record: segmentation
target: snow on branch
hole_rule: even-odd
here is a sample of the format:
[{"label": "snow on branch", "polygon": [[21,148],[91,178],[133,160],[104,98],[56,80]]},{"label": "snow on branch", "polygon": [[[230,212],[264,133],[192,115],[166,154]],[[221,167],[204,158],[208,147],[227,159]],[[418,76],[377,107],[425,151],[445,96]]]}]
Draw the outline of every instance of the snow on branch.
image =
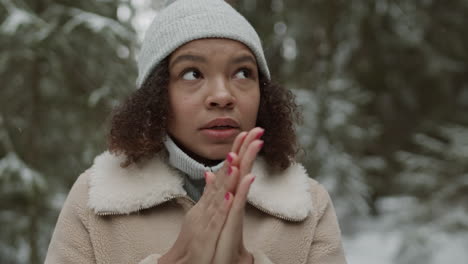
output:
[{"label": "snow on branch", "polygon": [[15,185],[15,189],[31,190],[36,187],[39,187],[39,189],[43,189],[46,187],[46,183],[41,173],[31,168],[13,152],[10,152],[0,160],[0,181],[4,186],[8,186],[10,183]]},{"label": "snow on branch", "polygon": [[96,33],[102,32],[105,28],[109,29],[116,34],[124,38],[128,39],[133,37],[133,33],[120,24],[118,21],[102,16],[98,14],[85,11],[81,9],[75,8],[70,8],[70,14],[72,17],[64,26],[64,32],[68,33],[75,29],[78,25],[84,25]]},{"label": "snow on branch", "polygon": [[34,24],[45,24],[45,21],[44,21],[33,13],[27,11],[27,10],[19,8],[10,1],[6,1],[4,0],[0,2],[7,10],[7,16],[3,23],[0,26],[0,32],[3,32],[7,34],[13,34],[22,26],[30,26]]}]

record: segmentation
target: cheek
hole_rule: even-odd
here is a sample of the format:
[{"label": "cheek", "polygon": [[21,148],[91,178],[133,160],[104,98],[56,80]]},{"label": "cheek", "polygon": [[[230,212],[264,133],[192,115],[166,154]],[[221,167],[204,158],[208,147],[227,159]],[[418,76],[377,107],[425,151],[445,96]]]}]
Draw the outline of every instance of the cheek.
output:
[{"label": "cheek", "polygon": [[192,104],[189,97],[177,97],[177,99],[175,99],[171,100],[171,107],[172,111],[176,116],[182,114],[189,112],[192,107]]},{"label": "cheek", "polygon": [[244,116],[244,120],[248,123],[249,127],[251,127],[255,126],[258,114],[260,99],[260,95],[258,94],[251,94],[250,96],[243,98],[241,107],[242,109],[242,115]]},{"label": "cheek", "polygon": [[188,125],[195,119],[193,118],[197,111],[199,105],[194,101],[192,96],[186,95],[176,96],[178,95],[171,95],[170,102],[170,110],[171,108],[170,114],[169,127],[179,126],[183,125],[184,126]]}]

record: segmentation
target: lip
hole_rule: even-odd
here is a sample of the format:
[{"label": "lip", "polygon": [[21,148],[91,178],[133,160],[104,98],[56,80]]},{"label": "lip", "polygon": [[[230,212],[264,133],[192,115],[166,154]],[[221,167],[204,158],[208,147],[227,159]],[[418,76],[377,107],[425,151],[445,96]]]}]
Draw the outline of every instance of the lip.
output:
[{"label": "lip", "polygon": [[[218,141],[219,140],[228,140],[235,137],[240,131],[240,126],[238,122],[233,119],[228,117],[218,118],[212,120],[207,123],[200,129],[203,135],[212,140]],[[215,129],[216,126],[228,126],[224,129]]]},{"label": "lip", "polygon": [[[227,117],[223,117],[225,118],[216,118],[210,121],[204,125],[202,126],[201,130],[207,129],[212,130],[213,127],[220,126],[228,126],[232,128],[233,129],[239,129],[240,126],[238,122],[237,123],[234,119]],[[227,129],[225,130],[229,130],[231,129]]]},{"label": "lip", "polygon": [[216,140],[214,141],[223,140],[221,141],[233,139],[239,133],[239,129],[237,128],[221,129],[223,130],[213,129],[208,129],[210,128],[206,129],[201,130],[201,131],[203,135],[211,140]]}]

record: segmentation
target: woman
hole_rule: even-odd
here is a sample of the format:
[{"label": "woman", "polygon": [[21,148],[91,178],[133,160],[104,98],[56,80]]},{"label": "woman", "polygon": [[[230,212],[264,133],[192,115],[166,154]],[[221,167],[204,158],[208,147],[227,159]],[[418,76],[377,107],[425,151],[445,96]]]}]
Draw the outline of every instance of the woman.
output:
[{"label": "woman", "polygon": [[293,126],[298,117],[291,93],[280,86],[272,84],[260,41],[255,31],[245,19],[222,0],[179,0],[165,8],[154,20],[147,32],[138,61],[139,75],[137,82],[138,90],[114,113],[109,140],[109,150],[96,158],[92,167],[80,176],[72,188],[60,215],[48,252],[46,263],[325,263],[345,263],[336,216],[330,198],[322,186],[308,177],[303,167],[294,161],[296,150],[296,139]]}]

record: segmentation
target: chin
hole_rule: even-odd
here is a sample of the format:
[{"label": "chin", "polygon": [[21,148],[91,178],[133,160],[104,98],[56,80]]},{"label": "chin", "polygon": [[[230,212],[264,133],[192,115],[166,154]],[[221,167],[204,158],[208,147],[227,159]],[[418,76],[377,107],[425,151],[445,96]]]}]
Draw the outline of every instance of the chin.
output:
[{"label": "chin", "polygon": [[231,149],[231,146],[214,146],[216,147],[212,147],[208,148],[202,156],[208,159],[213,160],[224,160]]}]

